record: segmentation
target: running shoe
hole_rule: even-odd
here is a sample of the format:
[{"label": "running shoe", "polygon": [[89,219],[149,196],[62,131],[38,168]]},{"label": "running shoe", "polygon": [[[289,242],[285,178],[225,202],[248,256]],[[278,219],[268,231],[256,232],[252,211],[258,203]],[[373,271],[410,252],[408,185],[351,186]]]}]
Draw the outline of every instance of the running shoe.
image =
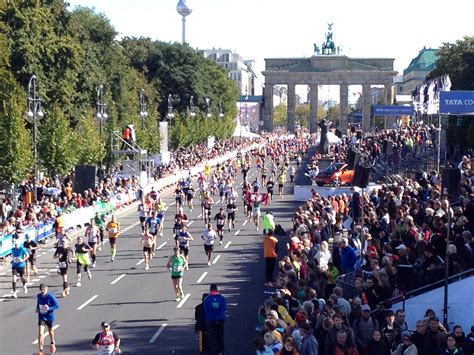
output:
[{"label": "running shoe", "polygon": [[51,343],[50,349],[51,353],[55,353],[56,352],[56,348],[55,343]]},{"label": "running shoe", "polygon": [[145,267],[145,270],[148,270],[149,268],[149,266],[147,264]]},{"label": "running shoe", "polygon": [[81,282],[77,282],[76,285],[76,287],[81,287],[82,286]]},{"label": "running shoe", "polygon": [[207,265],[208,263],[208,266],[211,266],[211,261],[208,261]]},{"label": "running shoe", "polygon": [[177,296],[176,301],[177,302],[179,302],[181,300],[179,296]]},{"label": "running shoe", "polygon": [[221,241],[219,241],[219,245],[222,245],[224,243]]},{"label": "running shoe", "polygon": [[94,268],[96,267],[96,263],[94,262],[91,267]]},{"label": "running shoe", "polygon": [[24,293],[27,294],[28,293],[28,289],[26,283],[23,287]]},{"label": "running shoe", "polygon": [[12,293],[12,298],[17,299],[18,297],[17,292],[16,291]]},{"label": "running shoe", "polygon": [[90,271],[87,272],[88,278],[89,280],[92,279],[92,275]]},{"label": "running shoe", "polygon": [[114,262],[114,258],[115,259],[113,255],[111,258],[111,262]]}]

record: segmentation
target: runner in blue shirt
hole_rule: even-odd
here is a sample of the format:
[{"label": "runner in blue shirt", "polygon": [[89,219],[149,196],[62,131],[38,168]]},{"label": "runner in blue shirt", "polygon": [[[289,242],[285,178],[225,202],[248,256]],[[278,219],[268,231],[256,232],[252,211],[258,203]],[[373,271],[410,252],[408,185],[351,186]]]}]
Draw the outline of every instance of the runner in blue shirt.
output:
[{"label": "runner in blue shirt", "polygon": [[41,292],[37,296],[37,300],[36,313],[38,313],[38,322],[39,330],[38,335],[39,353],[43,355],[44,339],[44,334],[45,326],[47,326],[51,341],[51,353],[55,353],[56,349],[53,326],[54,324],[54,311],[59,308],[59,304],[53,294],[49,293],[47,285],[42,283],[39,288]]},{"label": "runner in blue shirt", "polygon": [[12,297],[16,299],[17,297],[16,286],[17,276],[20,277],[23,284],[24,293],[27,294],[28,290],[26,284],[27,282],[25,278],[25,268],[26,264],[25,262],[29,257],[28,251],[22,246],[20,241],[17,238],[14,242],[14,247],[12,250]]}]

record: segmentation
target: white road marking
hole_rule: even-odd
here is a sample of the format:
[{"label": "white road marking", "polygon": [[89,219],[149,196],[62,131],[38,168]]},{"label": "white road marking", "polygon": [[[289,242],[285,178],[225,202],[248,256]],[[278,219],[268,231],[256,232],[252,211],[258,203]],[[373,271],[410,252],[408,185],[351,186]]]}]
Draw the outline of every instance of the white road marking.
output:
[{"label": "white road marking", "polygon": [[12,297],[12,293],[8,293],[6,294],[5,294],[1,297],[4,298],[11,298]]},{"label": "white road marking", "polygon": [[156,340],[163,331],[167,325],[167,323],[163,323],[158,330],[149,341],[150,344],[155,342]]},{"label": "white road marking", "polygon": [[116,284],[116,283],[126,276],[126,274],[123,274],[121,275],[115,279],[115,280],[110,283],[112,285]]},{"label": "white road marking", "polygon": [[2,272],[1,274],[0,272],[0,276],[2,276],[6,274],[8,272]]},{"label": "white road marking", "polygon": [[40,279],[42,279],[46,278],[46,275],[42,275],[37,277]]},{"label": "white road marking", "polygon": [[248,219],[247,219],[243,222],[242,226],[244,226],[248,223]]},{"label": "white road marking", "polygon": [[190,222],[187,224],[188,227],[195,222],[194,221],[194,220]]},{"label": "white road marking", "polygon": [[241,230],[237,230],[234,235],[236,236],[239,235],[240,231]]},{"label": "white road marking", "polygon": [[163,243],[156,248],[156,250],[159,250],[167,244],[167,242],[165,242]]},{"label": "white road marking", "polygon": [[227,249],[230,245],[232,242],[233,241],[229,241],[224,247],[224,249]]},{"label": "white road marking", "polygon": [[82,310],[84,308],[90,303],[98,297],[98,295],[95,295],[92,297],[84,303],[77,308],[77,310]]},{"label": "white road marking", "polygon": [[131,225],[127,227],[121,231],[119,232],[122,234],[133,228],[139,224],[140,224],[140,221],[138,221],[136,222]]},{"label": "white road marking", "polygon": [[136,263],[137,266],[142,264],[145,260],[146,259],[142,259]]},{"label": "white road marking", "polygon": [[176,201],[174,201],[170,203],[169,206],[174,206],[172,205],[176,204]]},{"label": "white road marking", "polygon": [[177,308],[181,308],[184,304],[189,298],[191,294],[189,293],[187,294],[186,294],[184,298],[181,300],[177,306]]},{"label": "white road marking", "polygon": [[216,256],[212,263],[212,264],[216,264],[217,262],[221,257],[220,253],[219,255]]},{"label": "white road marking", "polygon": [[28,286],[31,286],[35,284],[33,282],[29,282],[25,284]]},{"label": "white road marking", "polygon": [[49,272],[55,272],[59,269],[55,268],[51,268],[53,269],[49,269]]},{"label": "white road marking", "polygon": [[[44,334],[43,339],[44,339],[49,336],[49,332],[47,330]],[[54,325],[52,329],[53,331],[57,329],[57,327],[58,329],[60,325],[58,324],[56,325]],[[31,344],[35,345],[38,344],[38,339],[37,339]]]},{"label": "white road marking", "polygon": [[202,213],[198,215],[197,218],[201,218],[202,217]]},{"label": "white road marking", "polygon": [[38,278],[34,278],[36,279],[32,279],[31,282],[37,282],[41,280]]},{"label": "white road marking", "polygon": [[208,272],[204,272],[197,281],[197,283],[201,283],[203,279],[207,276]]}]

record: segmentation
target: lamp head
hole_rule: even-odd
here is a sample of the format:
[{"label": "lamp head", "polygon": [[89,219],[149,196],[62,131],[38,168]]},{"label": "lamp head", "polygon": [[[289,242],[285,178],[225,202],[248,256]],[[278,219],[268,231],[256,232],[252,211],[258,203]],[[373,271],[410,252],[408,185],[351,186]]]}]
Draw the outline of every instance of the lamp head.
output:
[{"label": "lamp head", "polygon": [[99,112],[96,113],[96,118],[98,119],[102,119],[102,114]]},{"label": "lamp head", "polygon": [[40,118],[40,119],[44,117],[44,114],[41,110],[40,108],[37,112],[37,117]]}]

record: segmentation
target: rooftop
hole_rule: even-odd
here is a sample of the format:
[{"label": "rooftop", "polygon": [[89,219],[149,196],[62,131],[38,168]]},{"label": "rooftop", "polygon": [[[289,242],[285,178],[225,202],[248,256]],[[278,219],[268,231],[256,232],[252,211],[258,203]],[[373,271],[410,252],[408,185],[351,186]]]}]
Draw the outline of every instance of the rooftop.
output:
[{"label": "rooftop", "polygon": [[423,48],[414,59],[413,58],[408,67],[404,71],[404,75],[405,75],[413,71],[427,71],[429,72],[435,69],[438,49],[428,48]]}]

